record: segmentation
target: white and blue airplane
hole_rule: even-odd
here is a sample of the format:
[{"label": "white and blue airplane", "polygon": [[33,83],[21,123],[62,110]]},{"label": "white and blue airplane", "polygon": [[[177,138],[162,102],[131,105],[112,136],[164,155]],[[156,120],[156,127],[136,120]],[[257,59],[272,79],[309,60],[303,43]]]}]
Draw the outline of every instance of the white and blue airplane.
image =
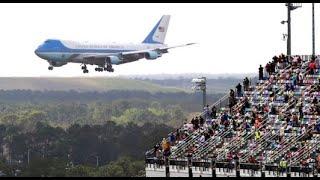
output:
[{"label": "white and blue airplane", "polygon": [[132,62],[144,58],[148,60],[154,60],[160,57],[165,53],[168,53],[168,49],[190,45],[195,43],[192,43],[175,46],[170,47],[164,44],[166,34],[169,23],[170,17],[169,15],[164,15],[154,27],[141,44],[117,44],[113,43],[103,44],[94,44],[63,40],[53,39],[48,39],[35,50],[35,54],[49,63],[48,69],[51,70],[55,67],[59,67],[69,63],[81,63],[83,73],[87,73],[89,72],[86,65],[97,65],[95,70],[100,72],[103,71],[114,72],[112,65],[117,65]]}]

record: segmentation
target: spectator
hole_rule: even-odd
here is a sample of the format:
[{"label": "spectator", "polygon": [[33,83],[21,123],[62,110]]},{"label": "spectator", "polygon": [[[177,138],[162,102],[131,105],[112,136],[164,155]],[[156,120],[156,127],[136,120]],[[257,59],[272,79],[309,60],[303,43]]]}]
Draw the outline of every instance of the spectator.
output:
[{"label": "spectator", "polygon": [[320,134],[320,122],[318,122],[315,127],[315,128],[318,134],[319,132]]},{"label": "spectator", "polygon": [[248,77],[245,77],[245,80],[244,78],[243,83],[244,91],[248,91],[249,89],[249,81]]},{"label": "spectator", "polygon": [[270,66],[270,62],[266,64],[265,68],[269,76],[271,75]]},{"label": "spectator", "polygon": [[200,144],[203,144],[205,141],[205,136],[203,132],[199,140]]},{"label": "spectator", "polygon": [[195,120],[196,119],[192,118],[191,123],[193,126],[194,128],[195,124]]},{"label": "spectator", "polygon": [[303,108],[303,104],[301,101],[301,105],[299,107],[299,113],[300,119],[302,119],[304,115]]},{"label": "spectator", "polygon": [[264,80],[263,75],[263,69],[262,65],[260,65],[259,70],[259,80]]},{"label": "spectator", "polygon": [[175,133],[170,133],[169,137],[170,145],[173,146],[176,140],[176,138],[174,134]]},{"label": "spectator", "polygon": [[230,91],[229,96],[233,98],[235,97],[235,93],[233,89],[230,89]]},{"label": "spectator", "polygon": [[170,145],[168,141],[167,142],[166,138],[163,138],[162,143],[163,155],[166,157],[170,156]]},{"label": "spectator", "polygon": [[282,158],[279,164],[281,174],[282,173],[284,173],[287,169],[287,161],[283,158]]},{"label": "spectator", "polygon": [[214,105],[211,110],[211,118],[216,119],[216,111],[217,113],[216,108]]},{"label": "spectator", "polygon": [[238,83],[237,87],[236,85],[237,92],[237,96],[240,97],[242,96],[242,87],[240,83]]},{"label": "spectator", "polygon": [[221,118],[221,124],[225,124],[225,121],[229,121],[228,120],[229,117],[227,112],[224,112],[224,113]]},{"label": "spectator", "polygon": [[255,133],[255,140],[257,141],[261,138],[261,134],[259,130],[256,130]]},{"label": "spectator", "polygon": [[316,95],[313,99],[312,103],[314,104],[318,104],[318,101]]},{"label": "spectator", "polygon": [[296,73],[293,73],[292,78],[293,86],[296,86],[297,84],[298,77]]},{"label": "spectator", "polygon": [[197,116],[196,117],[194,121],[194,128],[196,131],[199,127],[199,120]]},{"label": "spectator", "polygon": [[160,147],[159,144],[156,144],[154,147],[154,152],[156,157],[159,157],[159,153],[158,152],[160,151],[158,151]]},{"label": "spectator", "polygon": [[277,114],[277,111],[274,105],[271,106],[271,110],[270,114],[275,115]]},{"label": "spectator", "polygon": [[309,70],[309,74],[312,75],[316,74],[315,73],[315,71],[317,67],[316,66],[315,59],[314,56],[308,66]]},{"label": "spectator", "polygon": [[[208,119],[210,116],[209,107],[208,103],[204,108],[204,111],[205,119]],[[201,122],[200,123],[201,125]],[[202,122],[202,124],[203,124],[203,123]]]},{"label": "spectator", "polygon": [[318,165],[316,165],[319,173],[320,171],[320,155],[319,153],[316,159],[316,164]]},{"label": "spectator", "polygon": [[[200,126],[203,126],[204,123],[204,120],[201,115],[199,121],[200,122]],[[208,120],[209,118],[207,118]],[[208,116],[208,117],[210,117]]]},{"label": "spectator", "polygon": [[254,158],[251,154],[248,160],[248,162],[254,164],[258,163],[255,158]]},{"label": "spectator", "polygon": [[[204,135],[205,136],[205,141],[207,141],[210,138],[210,134],[209,133],[210,131],[208,131],[208,133],[206,133]],[[211,130],[212,131],[212,130]]]},{"label": "spectator", "polygon": [[231,114],[232,112],[232,108],[235,104],[235,94],[233,90],[234,89],[230,89],[229,98],[229,109]]}]

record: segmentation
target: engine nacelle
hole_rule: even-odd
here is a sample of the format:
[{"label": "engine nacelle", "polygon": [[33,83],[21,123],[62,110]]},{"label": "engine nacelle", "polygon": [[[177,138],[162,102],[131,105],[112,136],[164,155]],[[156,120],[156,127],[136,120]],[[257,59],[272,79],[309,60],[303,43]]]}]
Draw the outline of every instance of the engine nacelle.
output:
[{"label": "engine nacelle", "polygon": [[157,53],[159,52],[154,51],[150,51],[145,54],[145,58],[148,60],[154,60],[158,58],[159,57],[161,57],[161,54]]},{"label": "engine nacelle", "polygon": [[50,62],[49,63],[49,64],[55,67],[60,67],[68,63],[66,62],[56,61],[52,61]]},{"label": "engine nacelle", "polygon": [[113,64],[119,64],[121,61],[119,57],[115,56],[110,56],[108,57],[112,65]]}]

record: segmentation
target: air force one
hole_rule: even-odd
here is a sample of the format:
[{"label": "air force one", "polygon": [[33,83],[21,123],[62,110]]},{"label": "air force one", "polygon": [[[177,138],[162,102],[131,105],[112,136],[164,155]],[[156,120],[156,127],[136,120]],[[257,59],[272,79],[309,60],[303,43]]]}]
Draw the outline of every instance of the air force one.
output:
[{"label": "air force one", "polygon": [[170,17],[169,15],[163,15],[159,21],[144,40],[141,44],[117,44],[113,43],[109,44],[93,44],[54,39],[48,39],[35,50],[35,54],[49,63],[48,70],[53,70],[53,67],[59,67],[67,64],[68,63],[81,63],[81,68],[85,74],[89,72],[86,65],[98,65],[94,70],[100,72],[104,71],[113,72],[114,70],[112,66],[132,62],[144,58],[148,60],[154,60],[160,57],[165,53],[168,53],[168,49],[191,45],[195,43],[186,44],[170,47],[164,44],[166,34],[169,23]]}]

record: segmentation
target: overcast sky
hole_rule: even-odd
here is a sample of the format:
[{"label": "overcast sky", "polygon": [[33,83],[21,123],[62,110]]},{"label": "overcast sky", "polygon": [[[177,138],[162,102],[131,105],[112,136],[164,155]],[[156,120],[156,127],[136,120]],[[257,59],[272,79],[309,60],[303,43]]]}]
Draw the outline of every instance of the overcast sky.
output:
[{"label": "overcast sky", "polygon": [[[279,23],[287,18],[287,11],[284,3],[274,4],[184,4],[70,4],[31,4],[0,4],[0,45],[1,57],[0,76],[112,76],[107,72],[94,72],[94,66],[89,67],[90,74],[83,74],[79,64],[68,64],[50,71],[47,69],[48,63],[35,55],[34,51],[45,39],[52,38],[71,40],[131,43],[140,43],[150,31],[163,14],[170,14],[171,18],[165,42],[169,45],[175,45],[192,42],[198,43],[197,45],[173,49],[169,53],[154,61],[142,60],[126,64],[114,66],[115,72],[111,75],[174,73],[250,73],[257,72],[258,64],[265,64],[274,56],[286,51],[286,41],[282,41],[282,34],[287,32],[287,26]],[[312,50],[311,22],[311,3],[306,3],[300,8],[292,11],[292,54],[311,54]],[[318,26],[320,22],[320,4],[315,4],[316,28],[316,43],[320,41]],[[320,46],[316,44],[316,53],[318,53]]]}]

